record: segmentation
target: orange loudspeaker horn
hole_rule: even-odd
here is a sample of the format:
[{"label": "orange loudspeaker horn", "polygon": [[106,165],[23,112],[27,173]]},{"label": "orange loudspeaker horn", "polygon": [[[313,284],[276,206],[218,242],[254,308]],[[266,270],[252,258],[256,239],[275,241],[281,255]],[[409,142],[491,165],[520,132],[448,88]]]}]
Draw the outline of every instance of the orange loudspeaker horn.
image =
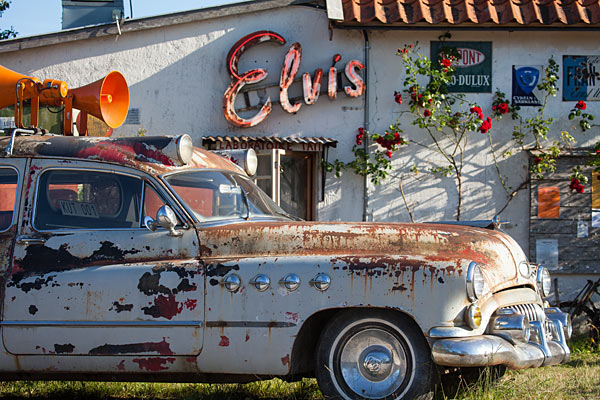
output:
[{"label": "orange loudspeaker horn", "polygon": [[105,77],[95,82],[79,88],[69,90],[68,94],[65,100],[64,131],[64,135],[72,135],[72,107],[81,111],[79,120],[78,129],[80,135],[85,135],[87,132],[87,114],[90,114],[103,121],[111,128],[119,127],[125,120],[129,107],[129,92],[127,83],[123,75],[117,71],[112,71]]},{"label": "orange loudspeaker horn", "polygon": [[31,100],[31,126],[37,126],[38,119],[39,99],[38,95],[39,89],[42,85],[39,79],[20,74],[0,65],[0,109],[6,107],[13,105],[15,106],[15,126],[23,128],[22,115],[23,117],[23,102],[28,99]]}]

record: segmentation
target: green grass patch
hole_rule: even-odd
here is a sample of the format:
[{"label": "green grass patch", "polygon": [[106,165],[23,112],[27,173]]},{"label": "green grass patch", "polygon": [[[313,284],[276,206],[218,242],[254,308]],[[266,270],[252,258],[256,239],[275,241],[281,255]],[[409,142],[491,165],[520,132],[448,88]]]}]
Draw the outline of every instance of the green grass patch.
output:
[{"label": "green grass patch", "polygon": [[[276,399],[305,400],[323,399],[314,379],[304,379],[298,382],[288,383],[278,379],[273,379],[245,384],[218,384],[138,383],[60,381],[30,381],[0,382],[0,398],[23,399],[149,399],[203,399],[238,399],[242,400],[265,399]],[[571,359],[568,363],[556,366],[507,372],[500,380],[485,374],[474,383],[469,384],[463,383],[451,390],[440,388],[435,395],[435,400],[448,400],[452,399],[475,400],[517,399],[530,400],[561,400],[600,399],[600,346],[588,339],[575,339],[571,346],[573,353]]]}]

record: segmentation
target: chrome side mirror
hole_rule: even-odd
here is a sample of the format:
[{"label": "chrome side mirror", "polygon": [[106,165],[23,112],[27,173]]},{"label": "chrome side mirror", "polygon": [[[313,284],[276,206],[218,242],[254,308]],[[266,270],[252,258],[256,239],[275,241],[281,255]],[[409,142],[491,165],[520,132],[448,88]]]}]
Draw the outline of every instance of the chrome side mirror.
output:
[{"label": "chrome side mirror", "polygon": [[183,235],[183,231],[178,231],[174,229],[177,224],[177,217],[174,211],[167,205],[163,205],[157,212],[155,220],[148,216],[144,217],[144,223],[147,229],[151,231],[155,231],[159,226],[164,228],[169,231],[169,236],[173,236],[178,237]]}]

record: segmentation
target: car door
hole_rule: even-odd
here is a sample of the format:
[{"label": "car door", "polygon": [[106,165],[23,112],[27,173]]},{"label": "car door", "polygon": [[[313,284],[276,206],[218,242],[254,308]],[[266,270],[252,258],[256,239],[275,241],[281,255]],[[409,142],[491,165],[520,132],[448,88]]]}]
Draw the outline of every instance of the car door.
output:
[{"label": "car door", "polygon": [[4,285],[4,282],[10,270],[13,248],[17,229],[18,217],[19,213],[14,210],[18,210],[20,202],[20,191],[22,187],[22,179],[26,161],[25,159],[8,159],[2,158],[0,161],[0,274],[1,284]]},{"label": "car door", "polygon": [[37,159],[31,162],[27,201],[32,207],[23,207],[24,221],[16,239],[12,269],[5,285],[5,303],[3,309],[3,338],[6,349],[11,353],[22,355],[56,354],[65,355],[194,355],[201,352],[204,284],[200,266],[197,260],[198,244],[196,232],[172,203],[180,222],[177,228],[180,236],[161,228],[151,232],[142,222],[146,214],[153,216],[158,206],[169,202],[168,193],[152,178],[127,168],[96,163]]}]

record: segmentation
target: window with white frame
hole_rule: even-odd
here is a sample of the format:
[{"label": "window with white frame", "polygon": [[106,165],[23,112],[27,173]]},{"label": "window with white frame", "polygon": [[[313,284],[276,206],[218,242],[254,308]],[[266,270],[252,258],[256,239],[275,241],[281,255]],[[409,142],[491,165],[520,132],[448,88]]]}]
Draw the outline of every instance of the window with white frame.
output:
[{"label": "window with white frame", "polygon": [[316,166],[315,152],[308,152],[274,149],[274,150],[257,151],[258,161],[258,168],[255,180],[258,186],[271,196],[273,200],[287,212],[291,214],[306,220],[314,220],[314,186],[315,180],[314,173]]}]

